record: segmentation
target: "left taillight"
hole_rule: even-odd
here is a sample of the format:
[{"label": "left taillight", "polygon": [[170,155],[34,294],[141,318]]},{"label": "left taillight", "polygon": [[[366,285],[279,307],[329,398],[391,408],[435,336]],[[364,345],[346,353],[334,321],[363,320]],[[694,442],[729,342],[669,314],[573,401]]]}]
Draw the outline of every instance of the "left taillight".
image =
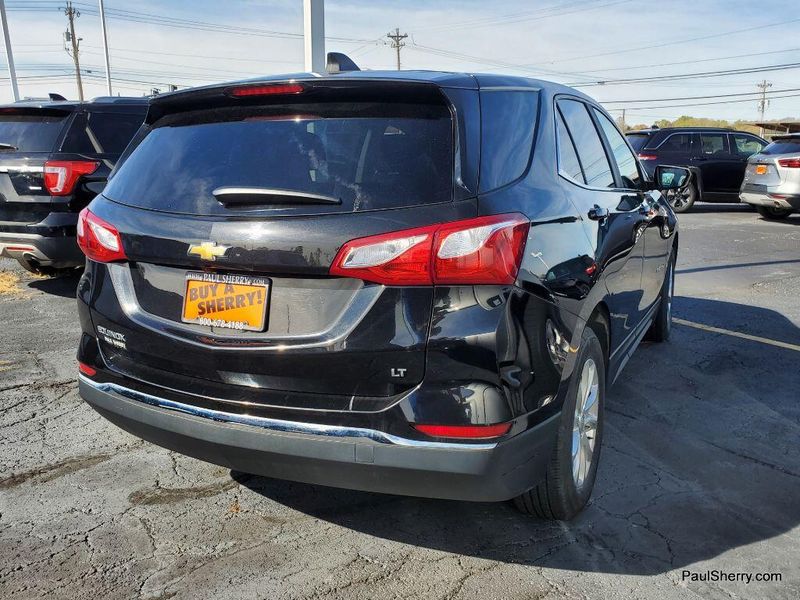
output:
[{"label": "left taillight", "polygon": [[79,215],[77,227],[77,238],[78,244],[83,253],[90,259],[99,262],[110,262],[127,260],[120,235],[116,228],[93,213],[88,208],[84,208]]},{"label": "left taillight", "polygon": [[76,184],[81,177],[92,173],[99,167],[99,162],[95,161],[66,161],[53,160],[45,162],[44,168],[44,183],[45,187],[50,194],[56,196],[63,196],[71,194],[74,189]]},{"label": "left taillight", "polygon": [[510,284],[515,281],[524,250],[530,223],[522,214],[513,213],[481,217],[361,238],[345,243],[339,251],[330,269],[332,275],[356,278],[377,283],[409,286],[443,284]]}]

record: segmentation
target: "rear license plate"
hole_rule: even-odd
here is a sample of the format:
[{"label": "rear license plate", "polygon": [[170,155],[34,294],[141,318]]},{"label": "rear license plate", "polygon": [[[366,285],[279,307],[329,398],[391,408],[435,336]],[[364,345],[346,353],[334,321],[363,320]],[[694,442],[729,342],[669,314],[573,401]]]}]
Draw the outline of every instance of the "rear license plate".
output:
[{"label": "rear license plate", "polygon": [[763,175],[767,174],[768,169],[766,165],[757,165],[755,169],[755,173],[758,175]]},{"label": "rear license plate", "polygon": [[239,330],[261,331],[265,329],[270,285],[270,279],[250,276],[191,272],[186,275],[186,283],[182,313],[182,322]]}]

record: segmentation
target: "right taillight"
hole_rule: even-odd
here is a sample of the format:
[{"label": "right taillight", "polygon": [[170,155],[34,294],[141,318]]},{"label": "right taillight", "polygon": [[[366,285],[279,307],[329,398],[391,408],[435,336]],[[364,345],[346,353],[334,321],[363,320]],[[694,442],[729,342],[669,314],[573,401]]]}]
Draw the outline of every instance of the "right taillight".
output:
[{"label": "right taillight", "polygon": [[794,168],[800,168],[800,157],[796,157],[792,158],[778,159],[778,163],[781,167]]},{"label": "right taillight", "polygon": [[658,158],[656,155],[648,154],[638,154],[638,156],[639,160],[644,161],[652,161],[657,159]]},{"label": "right taillight", "polygon": [[88,208],[84,208],[79,215],[77,226],[77,241],[80,248],[87,258],[99,262],[110,262],[128,260],[122,245],[120,234],[116,228],[91,212]]},{"label": "right taillight", "polygon": [[344,243],[329,269],[332,275],[350,277],[388,285],[477,284],[512,284],[516,279],[530,225],[529,219],[520,214],[515,213],[481,217],[361,238]]}]

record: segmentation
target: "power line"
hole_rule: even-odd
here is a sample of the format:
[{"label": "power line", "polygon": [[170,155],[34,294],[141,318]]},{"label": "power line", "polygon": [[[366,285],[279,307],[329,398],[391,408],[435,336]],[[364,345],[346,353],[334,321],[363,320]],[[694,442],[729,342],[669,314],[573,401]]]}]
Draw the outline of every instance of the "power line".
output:
[{"label": "power line", "polygon": [[[679,101],[686,100],[709,99],[744,96],[751,96],[763,93],[761,92],[743,92],[741,93],[719,94],[714,95],[694,96],[667,98],[630,99],[626,100],[611,100],[603,101],[603,104],[615,104],[622,103],[626,104],[637,103],[643,103],[665,101]],[[766,93],[780,93],[800,91],[800,88],[786,88],[771,91]]]}]

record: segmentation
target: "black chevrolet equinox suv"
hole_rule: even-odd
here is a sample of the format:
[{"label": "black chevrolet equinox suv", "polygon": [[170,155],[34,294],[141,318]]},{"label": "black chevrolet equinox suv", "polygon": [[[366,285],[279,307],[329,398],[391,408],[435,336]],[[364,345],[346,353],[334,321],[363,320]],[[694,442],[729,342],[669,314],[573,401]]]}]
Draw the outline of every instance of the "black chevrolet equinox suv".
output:
[{"label": "black chevrolet equinox suv", "polygon": [[0,256],[14,258],[27,270],[42,274],[56,274],[61,270],[83,265],[85,260],[76,242],[76,225],[79,212],[101,191],[114,164],[142,123],[147,109],[147,98],[106,97],[87,102],[76,102],[60,100],[24,101],[0,107]]},{"label": "black chevrolet equinox suv", "polygon": [[104,192],[81,213],[77,238],[89,261],[77,291],[82,331],[78,355],[80,395],[110,421],[146,440],[238,471],[317,484],[399,494],[481,501],[515,500],[520,509],[550,518],[569,519],[586,504],[594,483],[603,433],[605,392],[645,335],[659,342],[669,337],[674,268],[678,242],[676,217],[657,189],[678,187],[688,180],[687,169],[662,167],[651,184],[613,120],[590,98],[561,85],[514,77],[449,73],[373,71],[322,76],[300,75],[197,88],[158,96]]}]

